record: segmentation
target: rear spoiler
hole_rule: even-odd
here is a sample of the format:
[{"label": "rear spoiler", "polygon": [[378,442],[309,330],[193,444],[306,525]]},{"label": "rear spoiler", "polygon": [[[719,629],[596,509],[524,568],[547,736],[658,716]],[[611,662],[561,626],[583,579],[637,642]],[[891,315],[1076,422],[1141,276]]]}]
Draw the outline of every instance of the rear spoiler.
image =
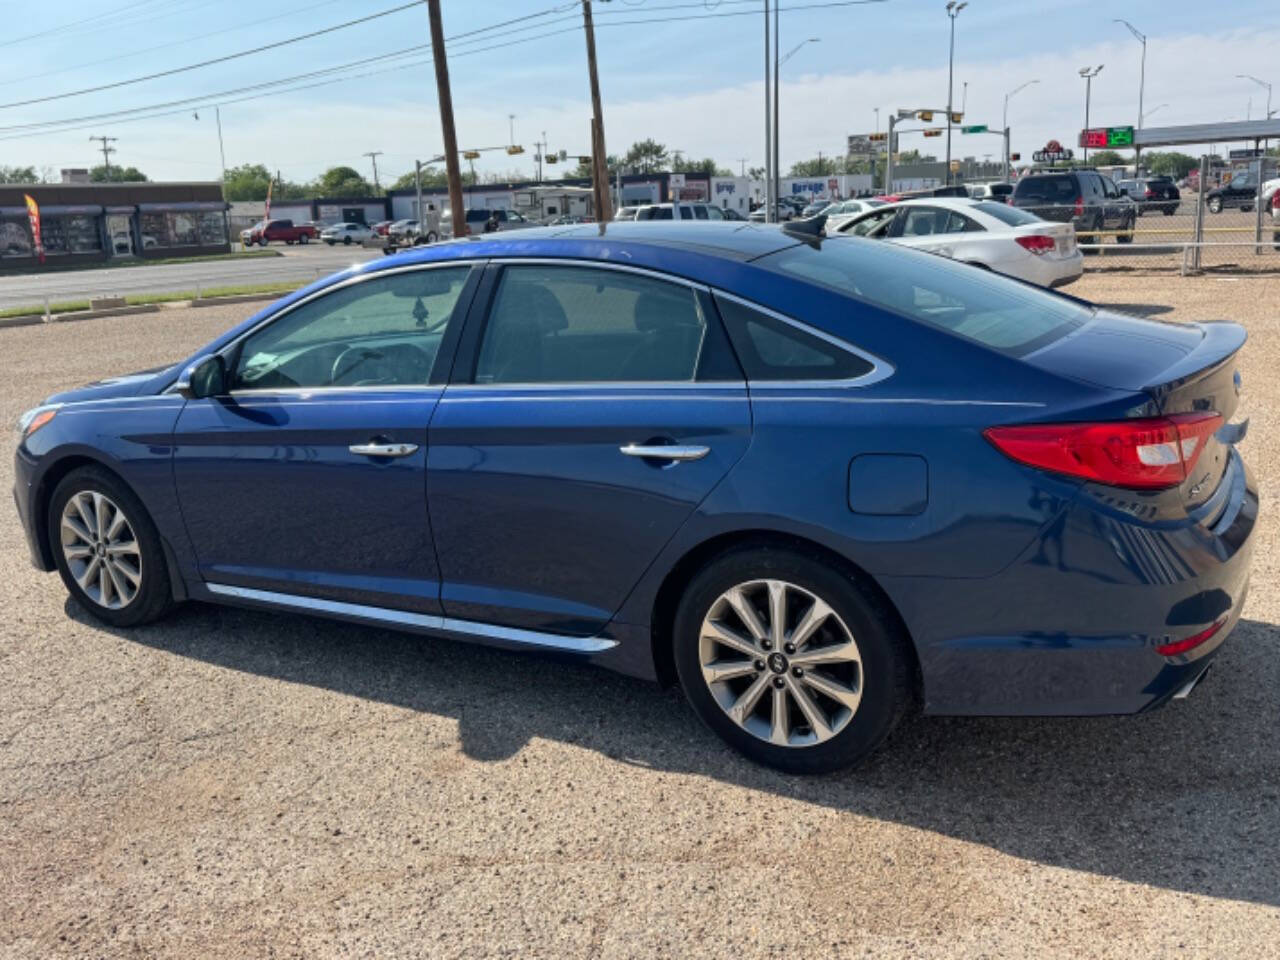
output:
[{"label": "rear spoiler", "polygon": [[1143,389],[1158,398],[1191,382],[1202,379],[1231,360],[1244,344],[1247,338],[1247,331],[1239,324],[1227,320],[1194,324],[1203,331],[1203,337],[1199,345],[1160,374],[1159,381],[1147,385]]}]

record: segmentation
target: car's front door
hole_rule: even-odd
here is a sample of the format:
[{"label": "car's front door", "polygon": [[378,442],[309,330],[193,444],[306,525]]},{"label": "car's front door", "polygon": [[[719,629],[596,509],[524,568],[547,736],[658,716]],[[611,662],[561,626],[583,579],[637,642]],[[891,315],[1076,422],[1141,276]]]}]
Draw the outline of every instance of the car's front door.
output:
[{"label": "car's front door", "polygon": [[345,284],[281,312],[222,353],[228,366],[225,394],[187,402],[174,428],[174,473],[181,508],[202,578],[213,592],[257,590],[430,613],[439,611],[439,579],[427,512],[425,468],[428,424],[444,385],[451,349],[441,347],[453,323],[460,323],[483,268],[463,264],[380,273]]},{"label": "car's front door", "polygon": [[429,430],[429,504],[442,577],[442,604],[448,617],[562,634],[591,635],[605,625],[664,545],[744,452],[750,439],[750,407],[742,376],[706,292],[686,282],[632,269],[568,262],[491,265],[467,325],[450,381]]}]

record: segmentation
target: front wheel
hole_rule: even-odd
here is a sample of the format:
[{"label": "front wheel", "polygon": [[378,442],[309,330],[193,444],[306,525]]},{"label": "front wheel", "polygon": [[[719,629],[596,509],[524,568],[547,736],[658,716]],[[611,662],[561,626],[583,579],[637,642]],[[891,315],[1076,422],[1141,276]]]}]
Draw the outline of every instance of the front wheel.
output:
[{"label": "front wheel", "polygon": [[269,241],[265,236],[259,239],[259,245],[264,248],[268,245]]},{"label": "front wheel", "polygon": [[99,467],[84,467],[72,471],[54,488],[47,520],[50,540],[59,572],[71,596],[93,616],[113,626],[133,626],[161,618],[172,602],[171,586],[158,532],[141,502],[127,486],[113,474]]},{"label": "front wheel", "polygon": [[437,242],[438,238],[437,234],[433,231],[429,231],[426,235],[426,242],[429,244]]},{"label": "front wheel", "polygon": [[710,563],[693,579],[680,603],[674,623],[673,652],[681,686],[700,718],[730,745],[754,761],[792,773],[824,773],[848,767],[862,760],[887,737],[912,702],[907,639],[877,597],[839,570],[811,555],[765,547],[735,550]]},{"label": "front wheel", "polygon": [[331,246],[335,245],[335,240],[331,239],[326,239],[325,241],[327,245]]},{"label": "front wheel", "polygon": [[299,238],[299,244],[305,245],[309,243],[309,235],[305,234],[301,234]]},{"label": "front wheel", "polygon": [[348,234],[348,236],[344,236],[343,241],[342,241],[344,245],[349,245],[353,242],[351,238]]}]

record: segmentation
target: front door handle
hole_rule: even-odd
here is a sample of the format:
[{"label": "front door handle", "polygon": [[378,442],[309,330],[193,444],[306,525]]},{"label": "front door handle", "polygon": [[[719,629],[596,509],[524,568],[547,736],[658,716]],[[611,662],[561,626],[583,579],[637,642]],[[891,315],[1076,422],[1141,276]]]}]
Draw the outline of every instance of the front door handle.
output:
[{"label": "front door handle", "polygon": [[697,445],[639,444],[628,444],[619,448],[624,455],[649,459],[655,459],[675,461],[692,461],[702,459],[710,452],[710,447]]},{"label": "front door handle", "polygon": [[370,443],[350,445],[348,449],[352,453],[357,455],[381,457],[403,457],[415,453],[418,449],[418,445],[407,443],[384,443],[370,442]]}]

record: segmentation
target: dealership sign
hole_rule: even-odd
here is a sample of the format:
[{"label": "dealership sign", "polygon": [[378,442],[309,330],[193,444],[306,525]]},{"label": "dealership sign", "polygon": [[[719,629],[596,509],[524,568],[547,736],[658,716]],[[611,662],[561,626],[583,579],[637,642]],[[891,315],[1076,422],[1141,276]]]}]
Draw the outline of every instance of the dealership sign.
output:
[{"label": "dealership sign", "polygon": [[1033,160],[1038,163],[1047,163],[1052,164],[1060,161],[1073,159],[1073,151],[1069,148],[1064,148],[1057,140],[1050,140],[1043,149],[1033,154]]}]

